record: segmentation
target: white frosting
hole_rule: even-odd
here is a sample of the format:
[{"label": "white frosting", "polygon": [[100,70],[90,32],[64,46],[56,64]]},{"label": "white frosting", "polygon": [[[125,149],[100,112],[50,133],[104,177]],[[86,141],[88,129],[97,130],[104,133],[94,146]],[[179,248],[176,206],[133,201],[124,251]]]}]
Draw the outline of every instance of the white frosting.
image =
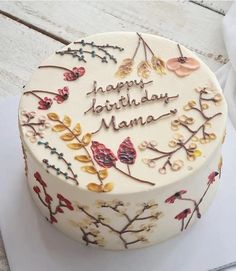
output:
[{"label": "white frosting", "polygon": [[[216,139],[206,144],[196,143],[202,154],[193,161],[187,159],[186,152],[182,149],[174,155],[172,161],[181,160],[185,163],[179,171],[173,171],[168,168],[166,174],[161,174],[157,169],[164,164],[165,159],[157,160],[156,167],[152,168],[143,163],[143,158],[152,158],[160,155],[150,150],[141,151],[138,147],[141,142],[155,140],[162,151],[174,150],[167,145],[176,133],[181,133],[186,139],[191,135],[183,126],[177,131],[171,130],[171,121],[184,114],[195,119],[194,125],[190,126],[194,131],[205,121],[198,111],[184,111],[183,106],[193,99],[198,103],[199,93],[193,89],[200,87],[206,87],[213,91],[208,97],[222,92],[214,75],[204,63],[190,51],[181,45],[181,48],[184,56],[193,58],[199,61],[201,67],[185,77],[179,77],[173,72],[166,69],[166,74],[160,75],[152,70],[149,78],[142,81],[146,82],[153,79],[153,82],[145,86],[142,90],[138,87],[130,89],[129,94],[138,101],[144,96],[144,89],[148,91],[149,95],[154,94],[158,95],[168,93],[169,97],[179,94],[177,99],[170,100],[168,104],[164,104],[163,101],[148,103],[135,107],[127,107],[117,111],[105,112],[96,115],[89,111],[85,116],[84,112],[89,109],[92,103],[92,98],[96,97],[96,104],[102,105],[107,100],[116,103],[121,96],[125,96],[128,92],[124,89],[119,93],[115,92],[102,94],[98,92],[96,96],[85,94],[93,90],[93,82],[97,80],[97,86],[105,87],[110,84],[115,85],[119,82],[134,80],[140,81],[141,78],[137,75],[136,68],[140,61],[144,60],[144,52],[141,44],[134,61],[133,71],[123,79],[118,79],[115,74],[123,59],[131,58],[137,45],[138,37],[136,33],[128,33],[118,32],[94,35],[86,38],[86,42],[92,41],[96,44],[108,44],[125,48],[121,52],[112,48],[107,51],[117,58],[117,64],[111,61],[102,64],[99,58],[86,55],[87,63],[79,62],[77,58],[70,55],[63,55],[55,54],[44,61],[41,65],[56,65],[65,67],[70,69],[83,66],[87,72],[81,77],[74,81],[65,81],[63,75],[65,71],[54,68],[37,69],[28,85],[24,88],[24,92],[38,89],[55,92],[65,86],[69,87],[69,98],[60,105],[55,100],[49,110],[38,110],[38,99],[32,95],[23,95],[20,104],[19,113],[20,124],[23,118],[21,114],[23,110],[36,112],[36,116],[43,115],[53,112],[59,115],[62,120],[65,114],[72,119],[72,129],[79,121],[83,134],[94,132],[99,128],[102,117],[109,123],[112,115],[114,115],[117,123],[124,120],[128,122],[133,119],[142,116],[144,120],[149,115],[157,117],[177,108],[177,114],[147,125],[124,129],[114,132],[111,127],[108,131],[102,130],[93,136],[92,140],[102,143],[116,155],[120,143],[129,136],[137,152],[137,157],[134,164],[130,166],[131,174],[137,178],[156,183],[154,186],[138,182],[117,171],[114,167],[108,168],[108,176],[103,183],[112,182],[115,188],[108,194],[123,194],[154,190],[170,185],[181,180],[188,179],[209,163],[221,143],[225,128],[226,114],[226,104],[224,98],[218,106],[212,102],[208,102],[209,108],[203,112],[209,117],[221,111],[221,114],[210,121],[212,127],[206,128],[207,132],[216,134]],[[74,156],[85,154],[83,150],[72,150],[66,146],[71,142],[61,141],[60,137],[64,132],[53,132],[50,127],[44,131],[45,135],[43,141],[49,142],[50,146],[55,147],[72,165],[73,170],[78,175],[79,185],[75,188],[86,190],[89,183],[99,183],[97,174],[89,174],[81,170],[81,166],[88,165],[75,160]],[[176,43],[160,37],[146,34],[141,35],[157,56],[166,62],[170,58],[179,57],[179,52]],[[21,127],[22,139],[33,156],[40,164],[43,159],[47,159],[53,164],[65,171],[67,170],[64,163],[42,146],[32,142],[26,137],[27,127]],[[59,180],[75,185],[73,181],[67,179],[62,175],[58,175]],[[127,173],[127,166],[117,160],[117,166]],[[81,49],[81,44],[69,44],[70,48]],[[41,97],[53,97],[52,95],[40,94]],[[56,175],[55,171],[49,169],[50,174]],[[87,148],[92,156],[90,144]],[[96,164],[97,170],[102,168]],[[91,51],[91,46],[85,49]],[[53,125],[57,124],[49,121]],[[102,55],[101,51],[97,53]]]}]

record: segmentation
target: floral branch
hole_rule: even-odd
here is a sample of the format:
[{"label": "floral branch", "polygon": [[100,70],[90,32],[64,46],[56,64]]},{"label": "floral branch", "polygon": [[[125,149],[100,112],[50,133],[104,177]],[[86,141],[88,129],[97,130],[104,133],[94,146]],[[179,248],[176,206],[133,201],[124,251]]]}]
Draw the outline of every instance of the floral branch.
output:
[{"label": "floral branch", "polygon": [[216,171],[213,171],[208,177],[207,187],[197,204],[193,210],[193,211],[186,224],[185,229],[187,228],[195,212],[197,212],[198,209],[199,211],[199,206],[202,202],[206,195],[210,187],[216,180],[216,177],[220,174]]},{"label": "floral branch", "polygon": [[[138,76],[139,76],[146,79],[150,76],[151,70],[155,70],[158,74],[162,75],[166,73],[165,64],[165,63],[161,58],[156,56],[151,48],[148,44],[144,39],[141,34],[137,33],[136,33],[138,37],[138,41],[132,57],[124,59],[118,69],[118,70],[115,75],[119,78],[124,78],[130,74],[133,70],[134,62],[135,58],[140,47],[141,42],[142,42],[144,54],[144,60],[143,60],[138,64],[137,68],[137,72]],[[151,55],[150,61],[149,62],[148,57],[147,52]]]},{"label": "floral branch", "polygon": [[25,111],[20,112],[23,118],[21,121],[20,125],[23,127],[27,127],[28,129],[25,134],[28,138],[29,137],[30,142],[34,143],[36,142],[38,138],[43,138],[44,136],[44,130],[50,127],[50,123],[46,121],[46,117],[44,116],[39,116],[37,121],[35,120],[36,116],[36,112],[33,111],[29,112]]},{"label": "floral branch", "polygon": [[195,143],[190,143],[189,145],[190,140],[198,141],[197,134],[201,131],[204,137],[198,140],[202,144],[210,142],[212,140],[216,139],[216,135],[213,133],[206,133],[206,126],[210,123],[208,122],[223,113],[218,112],[211,116],[206,116],[204,112],[208,105],[202,103],[203,99],[217,103],[223,98],[217,94],[214,97],[208,98],[203,97],[203,94],[207,94],[206,88],[199,90],[199,106],[195,101],[191,101],[186,105],[184,106],[184,110],[188,111],[193,110],[197,111],[200,113],[204,120],[198,128],[194,130],[188,127],[194,123],[194,118],[183,115],[176,119],[171,122],[171,126],[173,130],[178,130],[180,126],[186,129],[190,133],[189,137],[185,140],[183,136],[180,134],[175,135],[174,139],[169,142],[169,147],[174,148],[174,150],[166,151],[157,148],[157,141],[152,141],[148,142],[146,141],[142,142],[139,146],[139,150],[144,150],[148,149],[159,154],[157,157],[146,159],[146,158],[142,161],[150,167],[155,167],[158,160],[165,159],[164,163],[159,169],[160,174],[166,174],[167,170],[167,166],[174,171],[178,171],[183,167],[184,163],[182,160],[178,160],[172,161],[173,156],[179,152],[180,150],[184,150],[188,159],[188,160],[192,161],[201,155],[201,150],[197,149],[198,145]]},{"label": "floral branch", "polygon": [[66,72],[63,73],[64,79],[64,80],[69,81],[74,81],[81,77],[85,74],[85,68],[83,67],[75,67],[71,69],[66,68],[61,66],[51,65],[42,65],[38,67],[39,69],[46,68],[53,68],[65,70]]},{"label": "floral branch", "polygon": [[[182,196],[188,192],[185,190],[181,190],[177,192],[165,200],[165,203],[171,204],[175,203],[176,200],[188,201],[192,202],[194,206],[193,209],[189,208],[184,209],[184,210],[175,216],[175,219],[181,221],[181,231],[182,231],[187,228],[195,213],[200,220],[201,216],[201,215],[199,207],[207,193],[210,187],[216,180],[216,178],[219,174],[218,172],[214,171],[208,176],[208,178],[207,187],[203,194],[198,202],[196,200]],[[188,216],[189,216],[188,220],[187,221],[185,225],[185,221]]]},{"label": "floral branch", "polygon": [[[56,206],[53,209],[52,205],[53,199],[46,191],[47,185],[43,180],[40,175],[39,172],[35,172],[34,175],[35,178],[38,183],[40,184],[43,191],[41,191],[40,187],[37,185],[33,187],[34,192],[36,193],[41,203],[48,209],[49,213],[49,218],[46,218],[51,224],[56,223],[58,222],[56,218],[56,215],[59,213],[64,213],[63,207],[64,208],[66,208],[72,211],[74,209],[70,201],[64,197],[60,194],[57,194],[57,198],[58,202]],[[40,193],[43,192],[43,195]]]},{"label": "floral branch", "polygon": [[[45,110],[49,109],[52,105],[54,100],[59,104],[60,104],[67,100],[69,96],[69,91],[68,87],[64,87],[61,89],[56,90],[59,92],[46,91],[42,90],[34,90],[26,91],[22,94],[25,95],[32,95],[38,99],[39,100],[38,105],[38,109]],[[48,94],[54,96],[53,101],[52,99],[47,97],[48,96],[43,97],[39,96],[39,93]]]},{"label": "floral branch", "polygon": [[[104,45],[98,45],[93,42],[86,42],[83,40],[79,41],[73,43],[75,44],[79,44],[83,46],[78,49],[72,49],[69,47],[65,50],[56,52],[56,54],[65,55],[65,54],[70,55],[72,55],[72,57],[77,57],[79,61],[87,62],[85,58],[85,54],[90,54],[92,58],[97,58],[101,59],[101,62],[106,63],[108,63],[108,58],[116,64],[117,63],[117,59],[112,55],[108,52],[108,49],[119,50],[120,52],[124,50],[125,49],[118,46],[108,45],[110,44]],[[92,51],[86,50],[83,49],[82,47],[85,47],[87,46],[91,47],[94,49]],[[101,52],[105,54],[103,55],[101,55],[96,52],[96,50]]]},{"label": "floral branch", "polygon": [[51,165],[48,160],[49,159],[43,159],[43,161],[42,161],[46,166],[48,169],[50,168],[56,171],[57,175],[65,175],[63,176],[67,179],[73,180],[76,185],[79,185],[78,178],[77,180],[77,176],[74,172],[71,166],[71,162],[70,164],[63,156],[63,153],[59,153],[56,149],[56,148],[51,147],[48,142],[46,142],[38,141],[38,145],[42,145],[46,148],[45,149],[51,150],[50,151],[51,154],[55,154],[59,160],[63,161],[65,165],[66,165],[68,170],[71,174],[70,176],[67,172],[65,172],[61,171],[61,169],[56,167],[55,165]]},{"label": "floral branch", "polygon": [[[94,216],[88,211],[86,206],[77,205],[78,210],[80,210],[86,217],[90,219],[90,223],[86,219],[84,220],[88,222],[84,226],[83,223],[77,223],[83,233],[82,239],[86,242],[87,246],[89,243],[96,244],[96,239],[91,242],[86,238],[88,234],[92,232],[94,237],[98,237],[94,233],[94,229],[91,228],[89,232],[87,231],[86,235],[83,229],[89,225],[95,224],[96,228],[103,227],[108,229],[119,237],[124,247],[127,249],[129,246],[138,242],[148,242],[148,239],[143,236],[137,235],[143,232],[149,232],[154,225],[150,224],[139,226],[135,229],[134,227],[136,222],[143,220],[151,221],[152,220],[157,220],[161,217],[161,212],[157,212],[156,209],[158,205],[152,202],[143,204],[142,209],[138,210],[136,215],[131,218],[126,212],[126,209],[122,208],[126,205],[123,202],[119,201],[106,202],[102,201],[97,201],[98,208],[108,208],[112,211],[118,213],[120,217],[123,217],[127,219],[127,223],[123,227],[122,229],[117,229],[109,224],[106,218],[101,215]],[[127,241],[126,237],[128,233],[134,234],[137,237],[132,241]],[[147,215],[146,213],[151,209],[151,214]]]}]

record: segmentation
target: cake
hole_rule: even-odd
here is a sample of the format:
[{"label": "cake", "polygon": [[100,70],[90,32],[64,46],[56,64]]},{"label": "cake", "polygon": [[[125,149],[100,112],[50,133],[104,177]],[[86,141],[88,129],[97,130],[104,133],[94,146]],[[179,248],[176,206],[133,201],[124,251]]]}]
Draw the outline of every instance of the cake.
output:
[{"label": "cake", "polygon": [[201,218],[212,201],[218,185],[222,167],[221,148],[225,134],[227,107],[220,87],[214,74],[198,57],[185,47],[167,39],[149,34],[130,32],[115,32],[94,35],[76,41],[57,51],[39,66],[28,84],[24,88],[19,108],[19,126],[25,162],[25,172],[27,177],[29,190],[35,203],[47,221],[70,237],[87,245],[117,250],[139,248],[163,241],[181,232],[188,230],[193,223]]}]

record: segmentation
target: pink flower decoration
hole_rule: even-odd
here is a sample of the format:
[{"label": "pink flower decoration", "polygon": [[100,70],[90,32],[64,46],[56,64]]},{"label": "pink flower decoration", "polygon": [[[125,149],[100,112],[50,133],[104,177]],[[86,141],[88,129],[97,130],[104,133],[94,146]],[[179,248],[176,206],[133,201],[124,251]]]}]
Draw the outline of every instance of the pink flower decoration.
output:
[{"label": "pink flower decoration", "polygon": [[60,213],[64,213],[63,209],[58,206],[56,209],[56,212]]},{"label": "pink flower decoration", "polygon": [[39,172],[35,172],[34,175],[35,179],[44,187],[47,187],[46,183],[42,180],[41,175],[40,176]]},{"label": "pink flower decoration", "polygon": [[92,144],[91,149],[95,160],[98,164],[99,165],[105,168],[109,168],[115,165],[115,161],[117,161],[117,159],[112,151],[105,146],[105,145],[100,143],[96,141],[92,141]]},{"label": "pink flower decoration", "polygon": [[187,193],[187,192],[186,190],[182,190],[178,192],[176,192],[176,193],[165,200],[165,203],[170,203],[170,204],[174,203],[176,199],[181,199],[183,194]]},{"label": "pink flower decoration", "polygon": [[41,100],[40,100],[38,104],[39,104],[38,109],[45,110],[49,109],[51,106],[53,102],[51,98],[45,97]]},{"label": "pink flower decoration", "polygon": [[34,186],[33,189],[36,194],[39,194],[40,192],[40,188],[38,186]]},{"label": "pink flower decoration", "polygon": [[73,81],[77,79],[85,74],[85,68],[83,67],[75,67],[71,70],[73,71],[68,71],[63,74],[64,76],[64,80],[69,81]]},{"label": "pink flower decoration", "polygon": [[215,177],[219,175],[219,173],[215,171],[213,171],[208,177],[208,183],[207,184],[209,185],[216,181]]},{"label": "pink flower decoration", "polygon": [[134,164],[137,154],[133,144],[130,139],[130,137],[127,137],[120,145],[117,153],[118,157],[118,158],[122,163],[129,164]]},{"label": "pink flower decoration", "polygon": [[59,104],[63,103],[64,101],[68,99],[69,95],[69,88],[67,87],[62,88],[64,89],[58,89],[58,91],[59,95],[56,95],[54,98],[55,101]]},{"label": "pink flower decoration", "polygon": [[46,194],[45,197],[45,202],[49,204],[50,204],[53,199],[52,198],[49,194]]},{"label": "pink flower decoration", "polygon": [[56,220],[55,216],[51,215],[50,217],[50,221],[53,225],[53,223],[57,223],[57,218]]},{"label": "pink flower decoration", "polygon": [[179,57],[177,58],[172,58],[167,61],[166,65],[169,70],[174,72],[177,76],[182,77],[190,75],[193,71],[198,69],[200,66],[199,62],[196,59],[188,57]]},{"label": "pink flower decoration", "polygon": [[186,209],[178,214],[178,215],[175,216],[175,219],[179,220],[183,220],[184,219],[191,213],[191,209],[189,208]]},{"label": "pink flower decoration", "polygon": [[72,69],[74,73],[79,75],[79,77],[83,76],[85,73],[85,68],[83,67],[75,67]]},{"label": "pink flower decoration", "polygon": [[74,209],[70,201],[60,194],[57,194],[57,199],[58,197],[59,201],[64,203],[68,209],[73,210]]}]

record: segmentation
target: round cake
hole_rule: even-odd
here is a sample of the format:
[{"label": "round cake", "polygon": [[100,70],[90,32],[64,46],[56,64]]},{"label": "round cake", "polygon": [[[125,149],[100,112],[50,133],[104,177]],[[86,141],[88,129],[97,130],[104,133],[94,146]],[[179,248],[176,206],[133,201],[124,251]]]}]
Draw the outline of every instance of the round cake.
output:
[{"label": "round cake", "polygon": [[25,170],[31,195],[43,215],[48,221],[70,237],[89,245],[111,249],[127,249],[138,248],[163,241],[187,229],[202,216],[214,197],[221,173],[221,147],[224,140],[227,110],[226,103],[216,77],[202,61],[184,46],[158,36],[132,32],[115,32],[95,35],[76,41],[57,51],[40,65],[25,88],[19,105],[19,125],[25,161]]}]

